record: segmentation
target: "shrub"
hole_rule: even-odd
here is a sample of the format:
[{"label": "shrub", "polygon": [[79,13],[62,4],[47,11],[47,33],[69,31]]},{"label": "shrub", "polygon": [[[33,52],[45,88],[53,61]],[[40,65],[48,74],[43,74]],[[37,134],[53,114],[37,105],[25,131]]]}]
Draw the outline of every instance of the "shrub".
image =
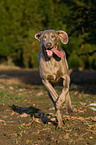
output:
[{"label": "shrub", "polygon": [[73,68],[84,67],[84,63],[80,57],[80,56],[75,55],[77,54],[71,54],[69,57],[68,61],[69,65],[69,67]]},{"label": "shrub", "polygon": [[94,53],[93,58],[92,64],[92,68],[96,70],[96,53]]}]

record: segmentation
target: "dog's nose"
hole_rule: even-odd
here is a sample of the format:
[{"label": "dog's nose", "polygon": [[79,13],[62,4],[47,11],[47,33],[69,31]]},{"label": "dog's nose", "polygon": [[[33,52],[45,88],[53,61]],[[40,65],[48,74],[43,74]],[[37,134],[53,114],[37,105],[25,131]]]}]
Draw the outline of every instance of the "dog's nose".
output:
[{"label": "dog's nose", "polygon": [[50,42],[49,41],[46,45],[47,48],[51,48],[52,47],[52,43]]}]

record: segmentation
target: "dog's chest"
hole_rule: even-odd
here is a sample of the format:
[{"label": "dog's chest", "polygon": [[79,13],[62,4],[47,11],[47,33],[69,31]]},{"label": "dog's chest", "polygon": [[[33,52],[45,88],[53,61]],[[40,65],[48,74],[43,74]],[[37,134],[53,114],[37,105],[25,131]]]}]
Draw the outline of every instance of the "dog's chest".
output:
[{"label": "dog's chest", "polygon": [[41,61],[40,68],[40,73],[41,77],[42,77],[52,82],[56,82],[60,80],[59,79],[63,76],[63,70],[61,61],[63,60],[57,61],[53,58],[51,58],[50,61],[46,61],[42,59]]}]

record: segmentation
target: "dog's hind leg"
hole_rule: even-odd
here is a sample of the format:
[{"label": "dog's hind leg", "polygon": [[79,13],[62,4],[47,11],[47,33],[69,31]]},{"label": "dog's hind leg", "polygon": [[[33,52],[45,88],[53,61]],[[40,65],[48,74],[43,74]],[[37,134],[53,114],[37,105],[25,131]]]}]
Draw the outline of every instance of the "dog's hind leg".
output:
[{"label": "dog's hind leg", "polygon": [[57,100],[56,102],[56,106],[59,110],[60,108],[66,99],[66,101],[67,109],[69,113],[72,112],[73,112],[71,105],[71,101],[69,93],[69,90],[70,78],[67,74],[65,77],[64,75],[63,85],[64,87],[61,94]]},{"label": "dog's hind leg", "polygon": [[72,113],[73,111],[71,104],[71,99],[69,93],[69,91],[66,96],[66,104],[68,113]]}]

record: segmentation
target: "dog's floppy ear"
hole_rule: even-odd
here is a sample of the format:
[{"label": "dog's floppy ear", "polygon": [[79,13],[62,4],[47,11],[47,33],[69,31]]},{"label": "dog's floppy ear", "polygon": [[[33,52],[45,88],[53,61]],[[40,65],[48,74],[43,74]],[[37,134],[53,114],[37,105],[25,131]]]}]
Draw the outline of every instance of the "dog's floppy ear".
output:
[{"label": "dog's floppy ear", "polygon": [[35,34],[35,37],[39,42],[41,37],[42,32],[41,30],[40,32],[39,32]]},{"label": "dog's floppy ear", "polygon": [[59,30],[55,32],[57,33],[59,38],[63,44],[67,44],[68,42],[68,35],[65,31]]}]

